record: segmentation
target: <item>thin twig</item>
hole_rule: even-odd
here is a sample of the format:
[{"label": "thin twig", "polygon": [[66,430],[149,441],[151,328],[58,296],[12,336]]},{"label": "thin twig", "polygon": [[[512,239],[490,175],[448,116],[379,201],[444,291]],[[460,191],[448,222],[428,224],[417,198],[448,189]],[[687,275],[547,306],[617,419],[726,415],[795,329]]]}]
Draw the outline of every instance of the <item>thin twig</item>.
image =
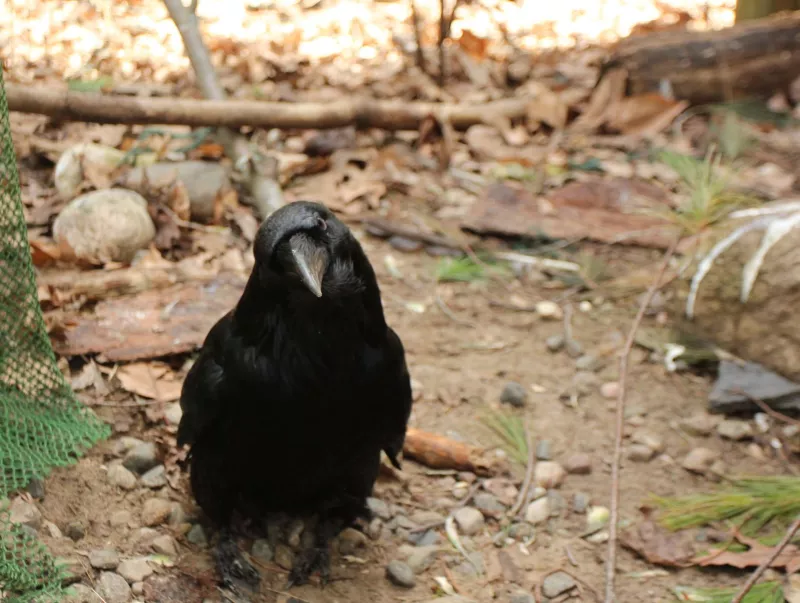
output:
[{"label": "thin twig", "polygon": [[619,392],[617,400],[616,417],[615,447],[612,463],[612,474],[609,535],[608,546],[608,556],[606,568],[606,584],[605,603],[615,603],[614,588],[614,581],[616,568],[617,536],[619,516],[620,468],[624,427],[624,417],[628,360],[633,346],[636,333],[643,319],[645,313],[661,283],[662,278],[676,249],[681,237],[677,236],[665,253],[660,267],[641,304],[631,327],[619,360]]},{"label": "thin twig", "polygon": [[731,603],[741,603],[746,595],[765,572],[779,556],[800,528],[800,515],[794,521],[789,528],[780,542],[777,544],[769,558],[764,561],[753,573],[736,596],[734,598]]},{"label": "thin twig", "polygon": [[731,393],[738,394],[747,397],[750,401],[756,405],[767,414],[778,420],[797,426],[800,426],[800,420],[795,419],[784,414],[772,408],[763,401],[738,388],[727,390]]},{"label": "thin twig", "polygon": [[423,49],[422,38],[422,23],[417,6],[416,0],[410,0],[412,17],[412,23],[416,44],[416,50],[415,54],[417,66],[424,74],[429,75]]},{"label": "thin twig", "polygon": [[513,506],[508,513],[508,517],[513,518],[519,513],[527,497],[527,494],[531,484],[533,476],[533,472],[535,464],[535,452],[530,431],[526,429],[526,438],[528,449],[527,467],[523,482],[517,498]]},{"label": "thin twig", "polygon": [[437,305],[444,315],[451,320],[457,324],[463,326],[475,326],[470,322],[460,318],[450,309],[438,293],[437,293],[435,297],[435,301]]}]

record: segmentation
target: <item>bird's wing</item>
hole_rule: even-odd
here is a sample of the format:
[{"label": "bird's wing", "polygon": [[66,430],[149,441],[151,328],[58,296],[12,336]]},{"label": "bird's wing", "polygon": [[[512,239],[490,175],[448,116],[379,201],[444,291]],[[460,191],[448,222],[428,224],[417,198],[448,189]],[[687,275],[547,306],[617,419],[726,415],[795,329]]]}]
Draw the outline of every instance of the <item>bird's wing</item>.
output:
[{"label": "bird's wing", "polygon": [[198,440],[219,415],[224,399],[222,392],[225,377],[221,357],[225,339],[230,336],[231,324],[231,314],[224,317],[209,331],[198,358],[190,369],[182,386],[180,404],[183,412],[178,430],[177,441],[179,446],[186,444],[192,445]]},{"label": "bird's wing", "polygon": [[398,458],[403,448],[408,419],[410,415],[412,403],[412,394],[409,374],[405,360],[404,350],[401,340],[391,328],[387,327],[387,337],[385,349],[387,363],[384,378],[380,384],[383,389],[382,397],[385,401],[385,431],[386,437],[383,449],[394,466],[401,469]]}]

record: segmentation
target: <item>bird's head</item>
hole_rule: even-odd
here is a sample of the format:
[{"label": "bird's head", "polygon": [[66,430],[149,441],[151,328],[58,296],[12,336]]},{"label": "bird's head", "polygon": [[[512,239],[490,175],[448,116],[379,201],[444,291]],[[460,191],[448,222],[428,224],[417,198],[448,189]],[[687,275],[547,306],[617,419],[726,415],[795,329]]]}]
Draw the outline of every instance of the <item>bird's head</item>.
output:
[{"label": "bird's head", "polygon": [[351,236],[347,227],[335,217],[329,209],[320,203],[305,201],[297,201],[283,206],[270,215],[260,227],[254,242],[254,254],[259,276],[270,281],[276,277],[301,284],[317,297],[323,297],[323,280],[338,247]]}]

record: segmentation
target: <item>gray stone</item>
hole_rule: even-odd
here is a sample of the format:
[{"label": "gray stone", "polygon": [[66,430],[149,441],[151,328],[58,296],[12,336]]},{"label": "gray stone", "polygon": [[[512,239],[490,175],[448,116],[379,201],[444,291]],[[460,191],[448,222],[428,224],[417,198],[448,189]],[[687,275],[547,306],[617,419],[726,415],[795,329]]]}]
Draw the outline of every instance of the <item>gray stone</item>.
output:
[{"label": "gray stone", "polygon": [[410,517],[411,521],[420,526],[424,526],[444,522],[445,518],[442,514],[436,511],[428,510],[414,512]]},{"label": "gray stone", "polygon": [[117,568],[117,573],[128,581],[129,583],[142,582],[148,577],[153,574],[153,570],[150,566],[146,558],[136,558],[122,561]]},{"label": "gray stone", "polygon": [[454,511],[453,516],[460,532],[466,535],[472,535],[480,531],[484,524],[484,518],[482,514],[478,509],[471,507],[463,507]]},{"label": "gray stone", "polygon": [[440,551],[439,546],[425,546],[423,547],[417,547],[407,559],[407,564],[415,574],[419,574],[425,571],[435,562],[436,558]]},{"label": "gray stone", "polygon": [[27,490],[34,499],[39,500],[44,499],[45,493],[44,480],[37,478],[32,478],[28,484],[26,488]]},{"label": "gray stone", "polygon": [[167,480],[164,465],[157,465],[143,474],[141,477],[142,484],[150,488],[160,488],[167,485]]},{"label": "gray stone", "polygon": [[546,346],[549,351],[554,353],[558,352],[564,348],[566,341],[564,335],[560,334],[556,334],[551,336],[547,338],[545,342]]},{"label": "gray stone", "polygon": [[480,574],[485,574],[485,566],[482,554],[476,551],[469,554],[470,561],[465,561],[456,566],[456,571],[466,576],[476,576]]},{"label": "gray stone", "polygon": [[536,603],[536,599],[532,594],[526,593],[518,593],[511,596],[510,603]]},{"label": "gray stone", "polygon": [[524,540],[533,537],[535,534],[535,530],[531,524],[527,523],[515,523],[509,529],[508,534],[511,538]]},{"label": "gray stone", "polygon": [[112,513],[109,518],[109,522],[110,526],[116,528],[125,527],[129,527],[133,520],[133,516],[131,512],[126,510],[119,510]]},{"label": "gray stone", "polygon": [[636,430],[631,436],[631,441],[636,444],[644,445],[651,449],[654,453],[659,454],[665,451],[665,445],[662,437],[657,434],[643,430]]},{"label": "gray stone", "polygon": [[759,410],[751,400],[755,399],[767,402],[774,401],[776,410],[797,409],[800,390],[800,384],[794,383],[756,363],[722,359],[719,364],[717,379],[709,396],[709,407],[711,411],[723,414],[739,412],[755,412]]},{"label": "gray stone", "polygon": [[577,586],[575,580],[568,574],[564,572],[558,571],[547,576],[542,583],[542,593],[545,597],[554,598],[569,591]]},{"label": "gray stone", "polygon": [[96,582],[95,590],[106,603],[127,603],[131,600],[132,594],[129,584],[122,576],[112,572],[105,571],[101,572]]},{"label": "gray stone", "polygon": [[392,515],[387,504],[383,500],[371,497],[367,499],[367,506],[373,514],[375,516],[385,521],[391,519]]},{"label": "gray stone", "polygon": [[543,497],[531,502],[526,509],[525,516],[526,521],[534,525],[545,522],[550,516],[550,502],[547,497]]},{"label": "gray stone", "polygon": [[492,517],[497,517],[505,513],[506,507],[494,495],[487,492],[479,492],[473,498],[473,503],[478,510],[483,514]]},{"label": "gray stone", "polygon": [[374,517],[367,528],[367,534],[371,539],[376,540],[380,537],[381,532],[384,526],[383,522],[380,518]]},{"label": "gray stone", "polygon": [[563,496],[557,491],[552,490],[547,492],[547,498],[549,499],[550,513],[550,517],[556,517],[560,515],[567,505],[566,501]]},{"label": "gray stone", "polygon": [[576,359],[583,355],[583,349],[582,345],[578,342],[574,340],[568,340],[565,347],[567,354],[571,358]]},{"label": "gray stone", "polygon": [[156,552],[171,557],[177,557],[178,553],[178,546],[176,541],[172,536],[165,534],[166,535],[161,535],[154,539],[151,545],[152,549]]},{"label": "gray stone", "polygon": [[137,484],[137,480],[136,476],[119,462],[115,462],[109,466],[107,476],[110,483],[125,490],[133,490]]},{"label": "gray stone", "polygon": [[523,407],[527,403],[528,393],[524,386],[517,382],[509,382],[505,384],[500,396],[500,402],[519,408]]},{"label": "gray stone", "polygon": [[165,408],[164,415],[166,422],[172,425],[178,425],[182,417],[182,410],[178,401],[174,403],[170,404]]},{"label": "gray stone", "polygon": [[128,436],[124,436],[114,441],[112,451],[117,456],[123,456],[138,445],[144,444],[143,441],[133,437]]},{"label": "gray stone", "polygon": [[103,570],[115,570],[120,563],[120,559],[119,555],[115,550],[109,549],[97,549],[89,552],[89,563],[93,568]]},{"label": "gray stone", "polygon": [[550,440],[539,440],[536,447],[536,459],[542,461],[548,461],[552,460],[552,448]]},{"label": "gray stone", "polygon": [[156,526],[164,523],[169,517],[174,507],[170,501],[160,498],[152,498],[145,501],[142,511],[142,520],[144,525],[150,527]]},{"label": "gray stone", "polygon": [[12,501],[9,511],[10,513],[9,519],[12,524],[27,526],[36,531],[42,526],[42,515],[35,503],[26,501],[21,498],[17,498]]},{"label": "gray stone", "polygon": [[268,563],[272,561],[274,557],[274,551],[267,539],[258,539],[253,542],[251,549],[251,555],[255,558],[265,563]]},{"label": "gray stone", "polygon": [[148,442],[142,442],[127,452],[123,460],[124,467],[131,471],[140,474],[144,473],[154,467],[158,464],[158,456],[157,449],[154,443]]},{"label": "gray stone", "polygon": [[416,583],[414,572],[408,564],[398,560],[393,560],[386,566],[386,576],[388,580],[397,586],[404,588],[413,588]]},{"label": "gray stone", "polygon": [[418,534],[416,535],[420,536],[413,541],[418,546],[422,547],[427,546],[438,544],[443,540],[437,531],[431,529],[426,531],[420,535]]},{"label": "gray stone", "polygon": [[723,438],[735,441],[739,441],[752,438],[753,436],[753,429],[749,422],[741,420],[731,419],[726,419],[717,426],[717,432]]},{"label": "gray stone", "polygon": [[635,462],[649,462],[656,454],[654,450],[643,444],[631,444],[627,450],[627,458]]},{"label": "gray stone", "polygon": [[200,524],[194,524],[188,533],[186,537],[189,542],[198,546],[207,546],[208,542],[207,537],[203,528]]},{"label": "gray stone", "polygon": [[591,354],[584,354],[575,361],[576,370],[585,371],[596,372],[602,368],[603,364],[599,358]]},{"label": "gray stone", "polygon": [[683,460],[682,465],[687,470],[698,473],[704,473],[709,470],[713,463],[718,460],[720,455],[715,451],[705,448],[700,447],[691,450]]},{"label": "gray stone", "polygon": [[573,511],[577,513],[582,514],[586,513],[591,501],[591,497],[587,494],[582,492],[576,492],[573,496],[573,500],[572,505]]},{"label": "gray stone", "polygon": [[97,597],[91,587],[78,583],[72,585],[65,591],[66,596],[61,603],[94,603],[97,601]]},{"label": "gray stone", "polygon": [[366,547],[368,540],[365,534],[351,527],[348,527],[339,534],[339,552],[343,555],[353,555],[360,549]]},{"label": "gray stone", "polygon": [[287,545],[279,544],[275,549],[274,562],[280,567],[288,571],[292,569],[294,564],[294,553]]}]

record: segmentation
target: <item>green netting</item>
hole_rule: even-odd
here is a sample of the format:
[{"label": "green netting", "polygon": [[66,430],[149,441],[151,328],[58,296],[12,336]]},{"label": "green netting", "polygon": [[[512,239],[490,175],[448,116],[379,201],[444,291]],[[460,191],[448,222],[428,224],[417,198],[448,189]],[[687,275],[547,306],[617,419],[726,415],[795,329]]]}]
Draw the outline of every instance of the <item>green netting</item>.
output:
[{"label": "green netting", "polygon": [[11,523],[8,500],[15,490],[25,487],[33,477],[42,478],[54,467],[71,464],[85,450],[107,434],[107,427],[79,402],[57,366],[40,310],[22,206],[2,72],[0,67],[0,600],[20,602],[61,600],[63,570],[31,530]]}]

